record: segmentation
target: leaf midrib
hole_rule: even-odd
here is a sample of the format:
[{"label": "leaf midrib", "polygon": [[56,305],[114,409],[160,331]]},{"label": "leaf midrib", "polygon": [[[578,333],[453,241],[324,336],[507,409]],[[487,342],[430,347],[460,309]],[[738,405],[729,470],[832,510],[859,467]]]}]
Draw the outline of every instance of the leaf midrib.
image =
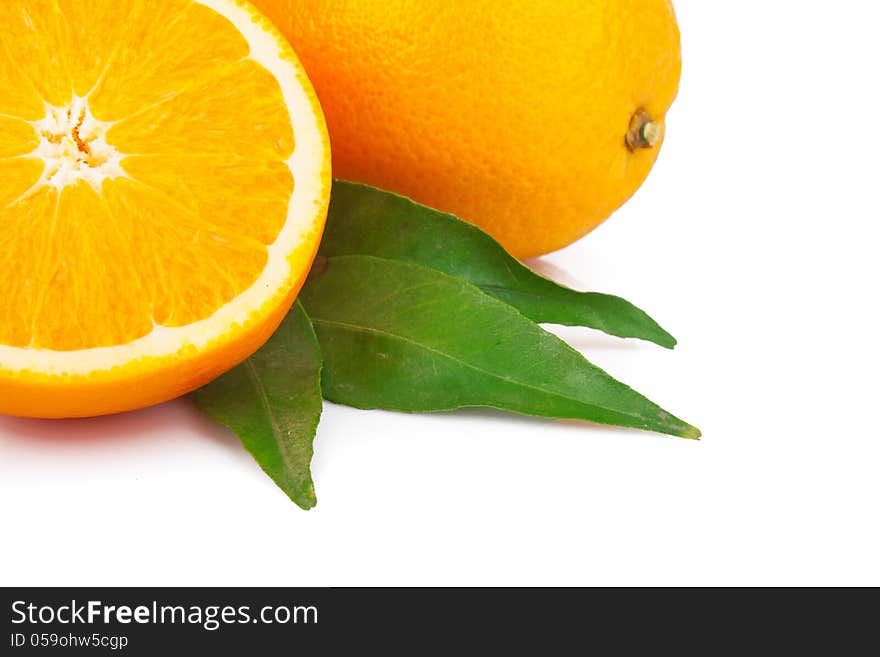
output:
[{"label": "leaf midrib", "polygon": [[338,327],[360,332],[374,334],[399,340],[403,342],[425,350],[477,372],[498,380],[517,385],[565,400],[575,402],[584,406],[610,411],[652,424],[657,423],[656,419],[593,404],[588,403],[574,397],[571,397],[555,391],[549,390],[486,370],[429,346],[406,337],[377,328],[365,326],[360,326],[341,321],[322,319],[311,315],[312,321],[317,324],[321,324]]},{"label": "leaf midrib", "polygon": [[[475,284],[482,289],[502,290],[516,293],[521,295],[547,301],[547,297],[540,293],[521,289],[504,284],[496,283],[489,283],[485,284],[477,283]],[[601,293],[587,292],[583,292],[562,287],[558,287],[554,292],[564,291],[566,294],[577,295],[592,295]],[[559,299],[554,297],[549,300],[557,302],[574,303],[573,299]]]},{"label": "leaf midrib", "polygon": [[269,422],[279,453],[285,465],[285,473],[297,465],[288,454],[283,439],[284,433],[278,423],[272,409],[268,394],[261,380],[252,359],[250,358],[245,361],[246,369],[257,390],[262,405]]}]

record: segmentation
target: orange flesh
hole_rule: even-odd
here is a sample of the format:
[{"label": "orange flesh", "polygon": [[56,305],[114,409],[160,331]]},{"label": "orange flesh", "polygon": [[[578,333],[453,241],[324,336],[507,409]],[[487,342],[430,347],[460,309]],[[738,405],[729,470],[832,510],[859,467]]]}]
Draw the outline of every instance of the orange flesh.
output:
[{"label": "orange flesh", "polygon": [[[294,152],[293,128],[277,80],[249,56],[249,45],[232,24],[214,11],[186,0],[29,0],[0,3],[0,151],[0,345],[66,351],[127,344],[152,332],[155,326],[181,327],[203,319],[253,285],[265,267],[270,246],[285,223],[294,181],[286,162]],[[36,150],[54,148],[75,171],[62,183],[52,184],[53,167]],[[119,169],[95,184],[75,172],[104,166],[117,156]],[[56,115],[57,132],[46,128],[48,115]],[[86,104],[90,119],[79,111]]]}]

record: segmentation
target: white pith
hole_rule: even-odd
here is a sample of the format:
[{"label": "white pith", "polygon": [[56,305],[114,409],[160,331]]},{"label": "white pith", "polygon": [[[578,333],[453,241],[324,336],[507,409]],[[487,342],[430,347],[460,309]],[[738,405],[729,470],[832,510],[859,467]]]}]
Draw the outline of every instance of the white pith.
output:
[{"label": "white pith", "polygon": [[[273,244],[267,248],[268,258],[265,269],[251,287],[207,318],[185,326],[172,328],[156,325],[149,334],[127,344],[74,351],[61,351],[0,345],[0,371],[75,376],[110,370],[140,359],[167,357],[189,349],[202,350],[228,333],[233,326],[245,324],[290,282],[291,272],[288,256],[298,248],[312,228],[323,194],[323,180],[316,167],[322,167],[326,156],[320,120],[307,93],[303,88],[299,70],[273,35],[266,32],[251,13],[231,0],[193,0],[225,17],[238,29],[250,46],[250,57],[271,73],[277,80],[290,113],[295,139],[295,152],[287,162],[294,178],[294,190],[289,204],[287,221]],[[81,178],[99,189],[104,179],[125,174],[114,157],[124,158],[124,154],[104,153],[110,155],[108,167],[81,167],[75,153],[64,151],[71,146],[50,143],[50,147],[59,146],[61,150],[42,145],[44,161],[59,165],[55,172],[38,183],[62,186]],[[92,142],[101,150],[100,132],[105,126],[96,121],[87,127],[96,131]],[[51,117],[47,114],[46,125],[51,128],[63,128],[57,134],[62,134],[65,127],[61,117]]]},{"label": "white pith", "polygon": [[106,133],[113,124],[100,121],[93,116],[88,105],[88,99],[75,96],[68,107],[56,107],[46,104],[46,117],[32,124],[41,141],[31,156],[44,160],[45,167],[43,175],[33,188],[33,192],[43,186],[52,186],[59,190],[83,180],[99,193],[104,180],[128,176],[120,164],[124,156],[106,141]]}]

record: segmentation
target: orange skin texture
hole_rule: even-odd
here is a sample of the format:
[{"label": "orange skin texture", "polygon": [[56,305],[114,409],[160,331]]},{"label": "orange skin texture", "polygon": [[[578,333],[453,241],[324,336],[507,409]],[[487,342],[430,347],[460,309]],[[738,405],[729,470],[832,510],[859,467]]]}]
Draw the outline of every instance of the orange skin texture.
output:
[{"label": "orange skin texture", "polygon": [[670,0],[418,0],[253,0],[290,40],[315,86],[329,125],[336,176],[388,189],[478,224],[518,257],[533,257],[560,249],[590,232],[630,198],[644,181],[657,157],[662,141],[648,149],[629,150],[625,140],[633,116],[641,109],[664,131],[666,113],[677,95],[681,66],[679,30]]}]

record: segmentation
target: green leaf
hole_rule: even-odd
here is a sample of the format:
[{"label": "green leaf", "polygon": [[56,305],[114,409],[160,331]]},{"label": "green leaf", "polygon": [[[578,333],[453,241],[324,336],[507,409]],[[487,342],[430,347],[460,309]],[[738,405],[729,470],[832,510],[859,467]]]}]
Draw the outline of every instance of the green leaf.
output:
[{"label": "green leaf", "polygon": [[559,285],[535,273],[509,254],[491,237],[478,228],[451,215],[442,213],[397,195],[359,184],[335,181],[327,226],[320,250],[322,256],[370,255],[424,265],[476,285],[488,294],[508,303],[535,322],[590,327],[618,337],[640,338],[668,348],[674,347],[677,341],[644,312],[622,298],[605,294],[578,292]]},{"label": "green leaf", "polygon": [[320,383],[322,358],[319,345],[310,321],[298,302],[271,339],[260,351],[236,368],[193,394],[196,403],[206,414],[234,431],[262,468],[297,505],[305,509],[313,508],[317,502],[310,470],[314,438],[322,411]]},{"label": "green leaf", "polygon": [[423,266],[369,256],[342,256],[327,259],[312,275],[299,297],[311,316],[324,354],[323,392],[328,400],[362,408],[379,408],[411,412],[450,410],[470,406],[485,406],[537,416],[578,419],[655,431],[695,439],[700,432],[667,412],[585,360],[578,352],[513,309],[468,283]]}]

